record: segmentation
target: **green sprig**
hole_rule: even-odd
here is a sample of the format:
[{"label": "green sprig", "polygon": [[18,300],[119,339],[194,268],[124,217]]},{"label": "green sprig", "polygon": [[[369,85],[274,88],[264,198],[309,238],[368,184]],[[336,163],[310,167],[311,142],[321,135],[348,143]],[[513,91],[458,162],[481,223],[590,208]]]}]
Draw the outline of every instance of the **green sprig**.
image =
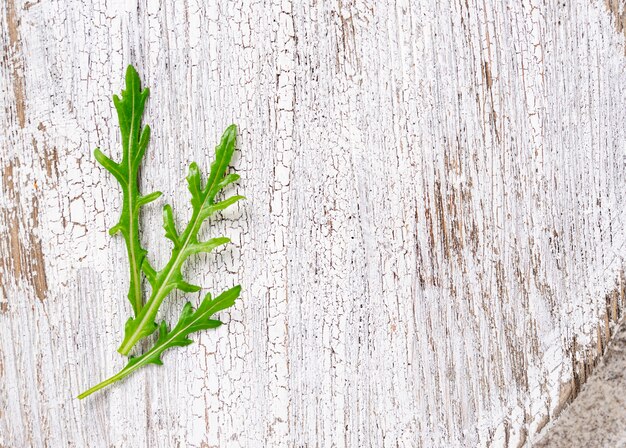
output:
[{"label": "green sprig", "polygon": [[121,163],[117,163],[102,153],[99,148],[95,149],[94,154],[97,161],[117,179],[123,192],[123,203],[119,222],[108,231],[112,235],[120,232],[124,238],[128,254],[130,277],[130,283],[128,293],[128,299],[133,309],[134,314],[138,315],[143,305],[143,299],[141,279],[142,266],[148,252],[141,245],[139,235],[139,222],[140,208],[162,195],[159,191],[143,196],[139,194],[138,179],[139,168],[150,138],[150,126],[140,127],[146,100],[149,94],[149,89],[142,90],[139,75],[133,67],[129,66],[126,72],[126,90],[122,90],[121,98],[113,94],[114,105],[117,111],[121,134],[123,151]]},{"label": "green sprig", "polygon": [[141,339],[150,335],[157,329],[156,315],[163,300],[175,289],[190,292],[198,291],[201,287],[185,282],[181,269],[186,260],[192,255],[211,251],[217,247],[230,242],[228,238],[220,237],[204,242],[198,241],[198,234],[204,221],[216,212],[222,210],[245,197],[236,195],[216,203],[216,197],[224,187],[237,180],[239,175],[224,176],[234,152],[236,135],[236,125],[231,125],[226,129],[215,152],[215,160],[211,166],[210,174],[203,188],[200,171],[196,163],[191,163],[187,178],[193,212],[187,225],[180,235],[176,229],[171,208],[168,204],[163,210],[165,235],[173,244],[170,259],[162,270],[156,272],[148,263],[144,263],[144,271],[152,288],[151,296],[137,316],[129,318],[126,324],[124,340],[117,351],[126,356]]},{"label": "green sprig", "polygon": [[128,364],[119,372],[115,375],[80,394],[77,398],[82,399],[103,388],[126,377],[141,367],[150,364],[163,365],[161,354],[167,349],[178,346],[186,346],[194,342],[187,337],[192,333],[221,326],[223,322],[210,318],[217,312],[233,306],[240,293],[240,286],[236,286],[224,292],[213,300],[209,293],[195,312],[190,302],[186,303],[175,327],[169,332],[166,322],[162,321],[159,328],[159,336],[155,345],[145,353],[140,356],[130,358]]},{"label": "green sprig", "polygon": [[[130,284],[128,297],[133,307],[134,317],[130,317],[125,325],[123,342],[118,351],[124,355],[128,355],[137,342],[159,329],[159,336],[154,346],[139,356],[131,357],[127,365],[115,375],[82,393],[77,397],[81,399],[129,375],[141,367],[150,363],[161,365],[161,354],[171,347],[188,345],[193,342],[188,337],[191,333],[220,326],[223,322],[210,318],[216,313],[233,305],[241,290],[239,285],[224,292],[214,299],[208,293],[195,312],[189,301],[184,307],[177,323],[170,332],[165,321],[157,325],[156,316],[163,301],[175,288],[189,293],[199,291],[202,287],[185,282],[181,267],[190,256],[212,250],[229,242],[229,238],[219,237],[204,241],[198,241],[198,234],[203,223],[215,213],[241,200],[244,196],[233,196],[220,201],[216,200],[217,195],[227,186],[239,179],[239,175],[226,173],[234,152],[237,129],[235,125],[228,126],[215,150],[215,159],[206,182],[203,187],[201,174],[197,164],[191,163],[187,178],[193,212],[190,220],[181,234],[177,231],[171,205],[164,205],[163,212],[165,235],[173,244],[170,259],[160,271],[155,270],[146,258],[147,251],[139,244],[139,208],[162,195],[159,191],[141,197],[138,188],[138,176],[139,166],[149,140],[150,129],[147,125],[141,130],[141,119],[149,89],[141,90],[140,78],[134,68],[129,66],[126,73],[126,90],[122,91],[121,100],[118,96],[113,97],[118,114],[123,143],[123,157],[120,163],[114,162],[96,148],[95,157],[120,182],[124,199],[120,221],[110,230],[111,235],[120,231],[126,240],[130,269]],[[151,286],[151,296],[144,305],[141,285],[142,271]]]}]

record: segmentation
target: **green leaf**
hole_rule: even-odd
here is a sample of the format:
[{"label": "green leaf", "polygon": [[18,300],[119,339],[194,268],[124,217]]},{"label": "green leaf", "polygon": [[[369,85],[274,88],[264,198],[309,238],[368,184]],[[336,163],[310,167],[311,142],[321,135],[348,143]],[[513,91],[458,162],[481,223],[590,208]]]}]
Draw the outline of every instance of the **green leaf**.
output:
[{"label": "green leaf", "polygon": [[119,164],[113,161],[107,156],[102,153],[98,147],[94,151],[94,155],[97,161],[108,171],[117,179],[120,184],[125,184],[126,180]]},{"label": "green leaf", "polygon": [[201,176],[200,171],[196,163],[194,162],[190,164],[188,176],[187,175],[188,188],[191,194],[191,202],[194,209],[201,207],[203,201],[203,197],[201,185]]},{"label": "green leaf", "polygon": [[158,191],[157,191],[147,195],[139,197],[138,202],[139,205],[142,206],[151,202],[152,202],[158,198],[162,195],[162,192]]},{"label": "green leaf", "polygon": [[219,238],[214,238],[206,242],[197,242],[189,245],[188,247],[189,255],[196,254],[204,252],[207,253],[220,246],[229,243],[231,239],[224,237],[217,237]]},{"label": "green leaf", "polygon": [[147,279],[151,285],[153,287],[156,282],[157,276],[157,272],[150,264],[146,257],[142,265],[142,270],[144,273]]},{"label": "green leaf", "polygon": [[218,189],[220,190],[227,186],[228,185],[237,181],[240,179],[240,175],[233,173],[225,176],[223,180],[217,184]]},{"label": "green leaf", "polygon": [[[158,326],[155,319],[161,305],[175,288],[185,292],[197,292],[201,288],[184,280],[182,268],[190,256],[211,251],[231,240],[224,237],[213,238],[203,242],[198,241],[198,235],[203,224],[211,215],[241,200],[244,196],[235,196],[216,202],[217,195],[226,187],[239,179],[239,174],[226,174],[235,150],[237,129],[233,124],[227,128],[215,150],[215,158],[211,166],[207,181],[203,184],[201,171],[196,163],[190,164],[187,180],[191,198],[192,215],[182,233],[177,230],[171,206],[167,205],[163,208],[163,225],[166,237],[173,242],[169,260],[161,270],[154,269],[147,258],[147,251],[141,246],[139,236],[139,212],[141,207],[155,200],[161,195],[159,191],[144,195],[139,194],[138,177],[140,165],[149,141],[151,129],[147,125],[142,128],[141,122],[149,90],[141,88],[141,82],[134,68],[130,65],[126,72],[126,88],[112,98],[117,112],[122,142],[122,160],[117,163],[96,148],[94,152],[95,159],[119,181],[123,196],[122,211],[119,220],[110,230],[110,234],[121,233],[125,240],[129,259],[130,281],[128,297],[135,314],[127,320],[124,330],[124,339],[118,351],[126,356],[140,340],[153,334],[158,330],[158,337],[153,347],[139,356],[129,358],[127,365],[117,374],[79,395],[83,398],[100,389],[127,376],[144,365],[150,364],[163,365],[161,354],[170,347],[191,345],[190,335],[195,332],[220,326],[223,322],[211,318],[214,314],[233,305],[240,292],[239,285],[224,292],[214,299],[208,293],[195,311],[190,303],[184,305],[177,323],[171,331],[164,320]],[[143,303],[141,281],[142,271],[151,286],[151,293],[147,303]]]},{"label": "green leaf", "polygon": [[176,229],[172,209],[170,205],[166,204],[163,209],[163,220],[164,222],[163,226],[166,232],[165,236],[173,242],[175,248],[180,247],[180,242],[178,233]]},{"label": "green leaf", "polygon": [[194,342],[189,337],[192,333],[221,326],[223,322],[210,318],[218,312],[234,305],[235,301],[240,296],[241,286],[236,286],[224,292],[212,300],[209,293],[195,311],[189,302],[185,304],[178,321],[174,328],[170,332],[164,320],[159,327],[159,336],[154,346],[145,353],[139,356],[130,358],[126,366],[117,374],[82,393],[77,398],[82,399],[107,386],[126,377],[138,369],[148,364],[163,365],[161,354],[169,348],[186,346]]},{"label": "green leaf", "polygon": [[203,208],[201,212],[201,216],[205,219],[217,211],[223,210],[231,205],[232,205],[240,200],[245,199],[245,197],[238,195],[239,196],[234,196],[222,201],[215,203]]},{"label": "green leaf", "polygon": [[187,225],[182,233],[177,233],[171,207],[165,206],[163,215],[166,237],[174,243],[169,260],[163,269],[153,275],[151,295],[132,325],[126,327],[123,341],[118,350],[122,355],[128,355],[137,342],[147,335],[152,333],[156,325],[155,321],[156,315],[163,300],[176,288],[186,292],[197,291],[200,287],[186,283],[183,279],[181,269],[186,260],[192,255],[212,250],[216,247],[229,241],[226,237],[215,238],[204,243],[198,242],[197,237],[204,221],[217,211],[222,210],[240,200],[244,196],[234,196],[219,202],[215,202],[216,195],[227,185],[238,179],[237,175],[226,176],[226,171],[234,152],[236,135],[236,127],[232,124],[225,131],[215,151],[215,157],[207,182],[203,187],[200,170],[195,162],[190,165],[187,177],[188,188],[191,195],[192,215]]},{"label": "green leaf", "polygon": [[149,94],[148,88],[141,90],[141,81],[134,67],[128,66],[125,79],[126,85],[120,96],[114,95],[113,100],[118,115],[122,144],[122,160],[118,164],[105,155],[97,148],[94,152],[95,158],[103,167],[113,175],[120,185],[123,195],[123,200],[120,220],[109,230],[110,236],[120,232],[125,240],[129,262],[130,281],[128,293],[128,299],[133,309],[134,315],[138,315],[143,305],[143,298],[141,280],[142,267],[147,251],[142,247],[139,236],[139,221],[140,207],[158,198],[162,193],[155,192],[145,196],[139,195],[138,179],[139,167],[149,141],[150,129],[147,125],[142,130],[141,123],[146,100]]},{"label": "green leaf", "polygon": [[176,288],[184,292],[186,292],[191,293],[200,291],[202,289],[201,286],[191,284],[185,281],[180,281],[175,283]]},{"label": "green leaf", "polygon": [[137,153],[136,158],[140,160],[143,156],[147,147],[149,140],[151,132],[151,128],[147,125],[146,125],[141,133],[141,135],[139,139],[139,147],[140,151]]},{"label": "green leaf", "polygon": [[220,143],[215,149],[216,154],[214,162],[212,163],[209,176],[207,180],[206,192],[211,203],[222,188],[219,184],[224,180],[224,176],[234,153],[237,130],[236,126],[232,123],[225,131],[221,139]]},{"label": "green leaf", "polygon": [[122,225],[119,223],[114,226],[110,228],[108,232],[111,237],[122,230]]},{"label": "green leaf", "polygon": [[141,333],[142,337],[146,337],[152,334],[157,328],[157,324],[153,322],[149,325],[144,325],[140,326],[140,321],[136,318],[130,317],[127,321],[125,325],[125,331],[132,331],[138,328]]}]

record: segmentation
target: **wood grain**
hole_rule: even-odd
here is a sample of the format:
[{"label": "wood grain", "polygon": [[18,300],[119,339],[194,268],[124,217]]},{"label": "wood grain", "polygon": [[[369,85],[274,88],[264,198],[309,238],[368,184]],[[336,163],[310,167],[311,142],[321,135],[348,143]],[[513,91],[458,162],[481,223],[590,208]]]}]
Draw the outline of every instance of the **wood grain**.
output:
[{"label": "wood grain", "polygon": [[[623,2],[599,0],[562,2],[470,0],[291,2],[158,1],[8,0],[0,6],[0,170],[0,447],[414,447],[525,446],[576,395],[626,305],[624,276],[626,188],[626,68]],[[75,394],[120,369],[125,361],[115,353],[129,309],[123,241],[105,234],[119,214],[120,194],[114,180],[96,164],[91,152],[97,146],[120,155],[119,135],[110,96],[121,89],[124,67],[134,63],[151,91],[146,120],[154,131],[140,182],[144,191],[162,190],[181,223],[189,214],[184,175],[191,160],[207,168],[221,131],[233,121],[241,128],[234,168],[243,178],[235,190],[249,199],[206,228],[206,235],[228,235],[234,242],[226,249],[189,263],[190,278],[214,292],[240,282],[245,292],[234,310],[222,315],[229,325],[198,336],[194,345],[164,355],[165,367],[152,366],[91,399],[78,402]],[[157,205],[147,206],[142,219],[150,261],[159,266],[168,252]],[[166,304],[164,316],[174,320],[184,300],[181,294]]]}]

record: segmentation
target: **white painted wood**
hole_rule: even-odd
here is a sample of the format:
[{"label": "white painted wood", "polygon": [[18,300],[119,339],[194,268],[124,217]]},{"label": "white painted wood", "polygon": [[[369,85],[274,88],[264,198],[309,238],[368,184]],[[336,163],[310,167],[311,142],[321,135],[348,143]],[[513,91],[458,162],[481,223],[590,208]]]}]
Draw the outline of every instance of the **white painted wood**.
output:
[{"label": "white painted wood", "polygon": [[[523,446],[576,393],[625,303],[620,275],[625,254],[626,69],[623,2],[595,0],[561,2],[437,1],[359,2],[87,1],[5,0],[0,10],[0,127],[0,159],[3,187],[0,197],[0,447],[418,447]],[[234,310],[223,314],[229,325],[196,337],[197,344],[165,354],[165,367],[152,366],[82,403],[73,396],[121,368],[125,362],[115,351],[130,308],[126,300],[127,276],[124,242],[105,233],[117,219],[121,198],[114,180],[96,164],[91,152],[97,145],[120,154],[118,130],[110,96],[121,89],[124,67],[133,62],[152,92],[145,121],[154,129],[142,175],[143,191],[162,190],[182,223],[189,211],[184,180],[187,165],[194,160],[206,169],[221,131],[233,121],[241,127],[235,169],[243,178],[235,190],[249,199],[206,229],[206,235],[228,234],[234,243],[218,254],[196,259],[189,265],[190,276],[215,292],[240,281],[245,294]],[[157,204],[147,207],[142,219],[150,259],[157,265],[168,255]],[[185,298],[168,300],[165,315],[173,320]]]}]

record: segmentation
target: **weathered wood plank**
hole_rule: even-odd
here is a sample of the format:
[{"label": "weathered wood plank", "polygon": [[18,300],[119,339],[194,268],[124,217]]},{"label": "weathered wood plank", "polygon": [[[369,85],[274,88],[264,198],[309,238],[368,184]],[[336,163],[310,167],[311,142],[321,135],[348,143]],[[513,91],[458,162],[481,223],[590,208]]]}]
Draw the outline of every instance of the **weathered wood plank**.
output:
[{"label": "weathered wood plank", "polygon": [[565,446],[609,447],[618,447],[623,446],[626,439],[626,429],[623,424],[626,419],[626,406],[623,395],[618,391],[623,391],[626,387],[626,377],[623,373],[626,362],[626,329],[623,324],[618,328],[600,365],[595,369],[593,377],[585,384],[580,394],[572,404],[564,410],[557,420],[542,432],[546,433],[533,445],[539,448],[559,448]]},{"label": "weathered wood plank", "polygon": [[[190,446],[194,447],[319,446],[523,446],[576,394],[625,306],[623,282],[626,126],[626,66],[622,3],[582,0],[564,3],[475,1],[369,2],[70,1],[66,2],[7,0],[0,10],[0,103],[0,167],[3,173],[0,209],[0,446]],[[105,234],[118,217],[120,198],[115,182],[95,163],[91,151],[98,145],[120,154],[118,130],[109,96],[121,88],[124,66],[133,62],[152,91],[145,120],[154,130],[141,180],[145,192],[160,188],[182,222],[188,212],[184,176],[191,160],[206,168],[220,132],[233,121],[241,126],[235,168],[243,177],[236,189],[249,199],[205,232],[231,236],[230,248],[190,263],[191,277],[213,291],[241,282],[244,297],[226,317],[227,327],[200,335],[194,345],[164,355],[165,367],[150,367],[107,392],[81,403],[73,398],[79,391],[119,369],[125,363],[115,352],[128,309],[124,243]],[[168,252],[157,204],[143,214],[145,242],[156,265]],[[176,317],[183,296],[170,301],[165,316]]]}]

